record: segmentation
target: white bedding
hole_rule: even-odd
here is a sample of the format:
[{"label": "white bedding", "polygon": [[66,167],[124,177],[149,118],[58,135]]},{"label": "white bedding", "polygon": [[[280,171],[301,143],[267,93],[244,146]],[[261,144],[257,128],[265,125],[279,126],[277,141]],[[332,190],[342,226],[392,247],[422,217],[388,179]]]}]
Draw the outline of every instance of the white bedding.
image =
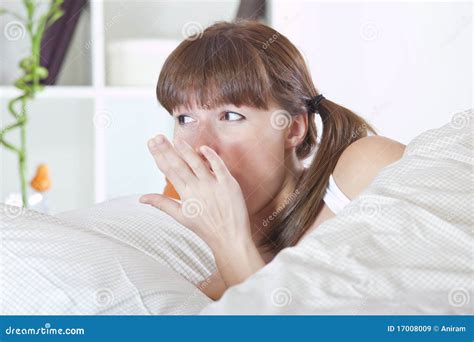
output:
[{"label": "white bedding", "polygon": [[333,219],[325,222],[296,247],[283,250],[271,263],[238,286],[230,288],[219,301],[211,304],[200,313],[209,315],[218,314],[473,314],[473,230],[474,226],[473,123],[472,110],[455,115],[453,122],[439,129],[427,131],[410,143],[402,159],[384,169],[367,189]]},{"label": "white bedding", "polygon": [[384,169],[367,189],[335,218],[324,223],[296,247],[285,249],[268,265],[241,284],[230,288],[220,301],[213,303],[193,285],[213,272],[215,267],[211,251],[198,237],[159,210],[138,203],[136,196],[114,200],[86,209],[69,212],[53,217],[0,204],[0,314],[197,314],[380,314],[473,314],[473,142],[472,111],[461,114],[467,119],[462,127],[456,122],[424,133],[409,144],[403,158],[398,162]]},{"label": "white bedding", "polygon": [[211,301],[193,285],[213,272],[215,267],[211,251],[196,235],[177,223],[166,214],[151,207],[138,203],[138,195],[106,202],[87,209],[64,213],[54,217],[9,206],[0,205],[0,314],[46,314],[50,315],[77,314],[131,314],[195,314]]}]

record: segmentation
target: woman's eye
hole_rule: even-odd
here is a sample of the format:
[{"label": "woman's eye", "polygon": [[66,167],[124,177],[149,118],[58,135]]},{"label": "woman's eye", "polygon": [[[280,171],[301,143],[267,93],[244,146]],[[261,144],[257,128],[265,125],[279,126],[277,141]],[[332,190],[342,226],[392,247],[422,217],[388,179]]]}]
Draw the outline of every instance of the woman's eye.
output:
[{"label": "woman's eye", "polygon": [[187,115],[180,115],[177,117],[179,125],[182,125],[196,121],[194,119]]},{"label": "woman's eye", "polygon": [[228,121],[239,121],[244,119],[245,117],[243,115],[233,112],[225,112],[224,115],[224,119]]}]

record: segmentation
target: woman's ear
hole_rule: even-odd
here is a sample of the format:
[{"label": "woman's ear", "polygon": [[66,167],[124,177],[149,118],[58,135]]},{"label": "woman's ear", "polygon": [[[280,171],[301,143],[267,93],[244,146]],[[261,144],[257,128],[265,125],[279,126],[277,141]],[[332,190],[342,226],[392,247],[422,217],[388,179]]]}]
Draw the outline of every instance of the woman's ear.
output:
[{"label": "woman's ear", "polygon": [[307,132],[308,128],[308,116],[306,113],[303,113],[292,116],[291,124],[289,126],[287,131],[287,135],[285,145],[286,148],[296,147],[303,142]]}]

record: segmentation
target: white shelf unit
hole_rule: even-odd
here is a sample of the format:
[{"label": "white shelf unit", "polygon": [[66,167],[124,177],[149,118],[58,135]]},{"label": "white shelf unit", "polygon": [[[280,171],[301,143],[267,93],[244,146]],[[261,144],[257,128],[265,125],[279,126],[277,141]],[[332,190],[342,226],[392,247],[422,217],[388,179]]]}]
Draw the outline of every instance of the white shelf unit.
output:
[{"label": "white shelf unit", "polygon": [[[57,85],[45,88],[28,107],[29,119],[27,131],[27,145],[28,153],[27,176],[30,181],[39,163],[48,164],[53,185],[48,195],[49,206],[52,213],[88,206],[107,199],[127,194],[162,191],[166,180],[156,167],[146,148],[146,141],[158,133],[164,133],[171,139],[173,123],[169,115],[156,101],[154,86],[112,86],[107,84],[108,61],[106,52],[108,43],[118,40],[135,39],[182,40],[182,26],[188,22],[197,21],[204,27],[217,20],[230,20],[234,16],[238,1],[230,1],[222,3],[151,1],[117,1],[91,0],[82,14],[62,69]],[[18,75],[17,62],[28,50],[27,39],[10,41],[1,36],[0,41],[0,128],[7,124],[11,118],[7,110],[7,102],[20,92],[10,84]],[[0,151],[0,201],[4,201],[9,194],[19,192],[19,181],[16,156],[2,147]],[[23,9],[20,0],[2,0],[2,7],[9,7],[21,13]],[[19,142],[18,132],[13,131],[5,137],[14,144]],[[0,29],[13,20],[0,15]],[[183,7],[195,7],[190,11],[182,11]],[[138,21],[142,25],[130,25]]]}]

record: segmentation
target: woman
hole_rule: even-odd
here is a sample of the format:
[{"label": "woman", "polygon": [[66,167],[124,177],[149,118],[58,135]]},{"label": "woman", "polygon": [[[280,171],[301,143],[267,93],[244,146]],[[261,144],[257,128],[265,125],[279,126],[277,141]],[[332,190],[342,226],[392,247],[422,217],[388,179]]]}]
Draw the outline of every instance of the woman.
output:
[{"label": "woman", "polygon": [[[209,246],[214,254],[218,270],[198,287],[212,299],[218,299],[228,287],[240,283],[265,265],[283,248],[295,245],[327,219],[334,217],[337,212],[367,186],[380,169],[398,160],[404,152],[404,145],[384,137],[367,135],[374,130],[359,116],[319,94],[311,79],[310,74],[300,53],[288,39],[273,29],[260,23],[243,21],[236,23],[218,22],[198,35],[183,41],[167,59],[160,74],[157,86],[157,97],[162,106],[169,111],[175,120],[174,147],[162,134],[149,141],[148,145],[158,167],[175,187],[181,199],[181,203],[160,194],[143,195],[140,202],[152,205],[164,211],[202,238]],[[316,130],[315,114],[320,114],[323,124],[322,134]],[[302,162],[312,156],[308,167]]]}]

